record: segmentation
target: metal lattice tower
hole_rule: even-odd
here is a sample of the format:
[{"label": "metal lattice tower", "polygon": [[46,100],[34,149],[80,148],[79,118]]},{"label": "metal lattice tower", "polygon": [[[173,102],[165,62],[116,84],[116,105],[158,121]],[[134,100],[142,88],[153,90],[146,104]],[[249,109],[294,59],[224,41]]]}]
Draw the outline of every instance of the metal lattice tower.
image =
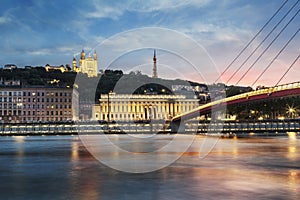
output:
[{"label": "metal lattice tower", "polygon": [[156,57],[156,50],[154,50],[153,65],[153,73],[152,77],[154,78],[158,78],[157,68],[156,61],[157,60]]}]

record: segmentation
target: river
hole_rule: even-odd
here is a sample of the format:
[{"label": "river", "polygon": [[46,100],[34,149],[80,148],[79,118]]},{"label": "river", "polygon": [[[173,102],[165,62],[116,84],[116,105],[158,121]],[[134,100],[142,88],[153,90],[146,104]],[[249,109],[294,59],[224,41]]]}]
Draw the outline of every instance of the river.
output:
[{"label": "river", "polygon": [[[199,147],[207,138],[198,135],[186,152],[171,152],[182,156],[170,165],[161,169],[146,173],[127,173],[110,168],[100,162],[89,152],[79,136],[14,136],[0,137],[0,199],[105,199],[109,200],[116,199],[128,200],[143,199],[160,199],[164,200],[177,199],[282,199],[300,199],[300,138],[295,136],[287,137],[250,138],[234,139],[213,139],[217,142],[207,156],[203,157],[199,153]],[[122,137],[118,139],[118,143],[126,148],[135,146]],[[108,154],[112,157],[116,156],[122,164],[122,155]],[[168,141],[169,136],[160,135],[164,140]],[[128,164],[124,159],[124,165]]]}]

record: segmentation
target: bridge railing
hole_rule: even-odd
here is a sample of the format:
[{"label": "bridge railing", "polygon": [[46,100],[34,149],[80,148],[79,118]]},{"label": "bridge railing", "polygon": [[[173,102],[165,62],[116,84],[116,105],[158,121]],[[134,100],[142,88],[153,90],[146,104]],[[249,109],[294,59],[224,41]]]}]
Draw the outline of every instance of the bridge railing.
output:
[{"label": "bridge railing", "polygon": [[300,82],[295,82],[293,83],[285,84],[274,87],[266,88],[261,89],[233,96],[225,98],[208,103],[204,105],[202,105],[188,112],[184,113],[181,114],[174,117],[173,120],[175,119],[179,119],[182,117],[191,113],[198,112],[203,109],[217,105],[235,100],[244,98],[248,98],[252,96],[260,95],[265,94],[270,94],[274,92],[277,92],[285,90],[292,89],[300,88]]}]

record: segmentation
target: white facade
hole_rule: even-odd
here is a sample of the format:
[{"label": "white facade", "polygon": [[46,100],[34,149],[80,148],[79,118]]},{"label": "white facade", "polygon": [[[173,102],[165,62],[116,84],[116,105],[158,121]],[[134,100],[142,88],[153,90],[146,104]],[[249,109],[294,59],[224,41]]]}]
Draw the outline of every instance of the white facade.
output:
[{"label": "white facade", "polygon": [[90,77],[97,77],[98,71],[98,61],[96,52],[93,53],[93,56],[90,56],[86,57],[84,50],[82,50],[80,59],[79,64],[79,68],[81,72],[87,74],[89,78]]},{"label": "white facade", "polygon": [[199,106],[199,102],[197,98],[192,99],[188,99],[183,95],[141,95],[119,94],[112,93],[108,94],[102,94],[100,99],[100,105],[93,105],[92,118],[94,120],[98,120],[113,121],[111,120],[120,121],[145,120],[153,119],[154,120],[164,120],[169,119],[174,116],[191,110]]}]

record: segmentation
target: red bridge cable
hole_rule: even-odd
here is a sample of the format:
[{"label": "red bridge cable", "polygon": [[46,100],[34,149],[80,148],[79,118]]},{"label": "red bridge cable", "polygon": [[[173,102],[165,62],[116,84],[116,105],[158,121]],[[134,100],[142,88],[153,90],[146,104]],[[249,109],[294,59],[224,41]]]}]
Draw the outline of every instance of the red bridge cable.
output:
[{"label": "red bridge cable", "polygon": [[300,31],[300,27],[288,41],[284,46],[277,54],[268,65],[258,77],[253,83],[251,86],[252,88],[255,84],[261,77],[270,67],[273,63],[284,50],[295,37],[299,32]]},{"label": "red bridge cable", "polygon": [[250,45],[257,37],[263,30],[273,19],[284,6],[288,1],[289,0],[286,0],[277,10],[273,15],[264,25],[256,34],[248,43],[239,53],[233,60],[219,76],[214,82],[216,83],[224,74],[233,64],[241,55]]},{"label": "red bridge cable", "polygon": [[300,9],[299,9],[288,22],[281,30],[271,42],[264,50],[259,56],[247,70],[237,82],[236,85],[239,84],[239,83],[246,75],[253,67],[260,59],[265,53],[272,45],[278,38],[281,34],[294,19],[300,11]]},{"label": "red bridge cable", "polygon": [[284,77],[290,70],[297,61],[299,59],[300,55],[300,53],[297,57],[286,71],[279,80],[274,87],[276,87],[281,81]]},{"label": "red bridge cable", "polygon": [[227,85],[228,83],[238,72],[244,65],[252,56],[258,49],[266,40],[273,32],[279,25],[287,16],[298,3],[300,1],[298,0],[288,11],[280,20],[267,35],[260,43],[252,52],[240,66],[228,80],[226,83]]}]

